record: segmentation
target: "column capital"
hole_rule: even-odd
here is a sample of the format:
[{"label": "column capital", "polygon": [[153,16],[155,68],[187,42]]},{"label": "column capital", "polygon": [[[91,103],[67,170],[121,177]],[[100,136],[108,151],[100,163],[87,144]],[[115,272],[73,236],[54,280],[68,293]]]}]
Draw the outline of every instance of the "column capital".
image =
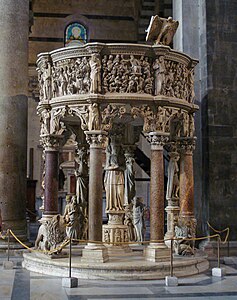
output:
[{"label": "column capital", "polygon": [[109,134],[105,131],[97,130],[92,130],[90,131],[85,131],[86,136],[86,140],[87,142],[90,146],[90,148],[102,148],[106,140],[107,134]]},{"label": "column capital", "polygon": [[148,141],[151,145],[151,150],[163,150],[163,146],[169,141],[169,135],[168,133],[166,134],[162,132],[148,132],[150,133],[146,134],[146,137]]},{"label": "column capital", "polygon": [[177,142],[179,150],[181,154],[192,155],[194,150],[195,150],[196,141],[196,137],[191,137],[193,138],[187,137],[183,138],[179,138]]},{"label": "column capital", "polygon": [[60,147],[61,142],[63,138],[63,136],[62,135],[50,134],[40,135],[40,141],[45,151],[58,151]]}]

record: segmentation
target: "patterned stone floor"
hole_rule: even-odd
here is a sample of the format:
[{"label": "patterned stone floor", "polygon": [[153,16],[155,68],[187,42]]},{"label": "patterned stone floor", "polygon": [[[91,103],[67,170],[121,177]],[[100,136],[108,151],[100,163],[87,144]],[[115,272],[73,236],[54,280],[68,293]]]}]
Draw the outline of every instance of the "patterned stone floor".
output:
[{"label": "patterned stone floor", "polygon": [[[11,257],[11,260],[14,261],[14,270],[1,270],[0,275],[0,300],[62,300],[74,300],[107,299],[107,300],[118,299],[181,299],[237,299],[237,258],[234,258],[231,265],[225,265],[227,273],[225,277],[221,278],[211,277],[211,271],[191,277],[179,279],[179,287],[165,287],[164,280],[140,281],[111,281],[79,280],[79,287],[70,289],[62,287],[60,278],[43,275],[27,271],[21,267],[22,257]],[[1,255],[0,258],[1,265],[6,256]],[[211,262],[216,265],[215,261]]]}]

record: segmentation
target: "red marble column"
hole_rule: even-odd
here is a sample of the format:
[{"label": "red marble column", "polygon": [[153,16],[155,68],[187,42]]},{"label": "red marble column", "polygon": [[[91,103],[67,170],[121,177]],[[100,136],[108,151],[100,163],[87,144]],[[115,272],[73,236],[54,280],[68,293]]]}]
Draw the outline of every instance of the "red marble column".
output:
[{"label": "red marble column", "polygon": [[58,213],[58,160],[59,157],[57,149],[53,151],[49,150],[45,150],[45,182],[44,203],[44,215],[54,215]]},{"label": "red marble column", "polygon": [[159,134],[155,132],[151,132],[148,137],[148,141],[150,142],[151,146],[151,163],[150,186],[150,237],[151,241],[162,240],[164,239],[164,218],[165,214],[164,199],[164,167],[163,152],[163,148],[164,144],[168,141],[168,137],[163,135],[159,135]]},{"label": "red marble column", "polygon": [[180,217],[187,218],[194,218],[194,189],[193,166],[193,152],[195,144],[195,140],[192,138],[186,138],[188,139],[181,140],[180,143],[180,199]]},{"label": "red marble column", "polygon": [[164,237],[164,171],[163,150],[163,146],[151,146],[151,162],[150,185],[150,213],[151,211],[150,218],[150,238],[151,242],[157,240],[162,240]]},{"label": "red marble column", "polygon": [[58,183],[59,175],[58,171],[59,163],[59,145],[61,137],[60,135],[56,135],[50,134],[52,135],[47,135],[41,136],[41,140],[43,145],[45,149],[45,174],[44,183],[45,187],[44,194],[44,210],[43,214],[42,221],[52,217],[53,215],[58,214]]},{"label": "red marble column", "polygon": [[165,213],[164,200],[164,171],[163,148],[164,144],[168,142],[168,136],[157,132],[150,132],[147,138],[151,145],[151,163],[150,186],[150,239],[151,241],[149,245],[145,250],[145,256],[146,260],[155,262],[161,260],[163,261],[169,258],[168,253],[169,255],[168,249],[163,240],[164,240],[164,219]]}]

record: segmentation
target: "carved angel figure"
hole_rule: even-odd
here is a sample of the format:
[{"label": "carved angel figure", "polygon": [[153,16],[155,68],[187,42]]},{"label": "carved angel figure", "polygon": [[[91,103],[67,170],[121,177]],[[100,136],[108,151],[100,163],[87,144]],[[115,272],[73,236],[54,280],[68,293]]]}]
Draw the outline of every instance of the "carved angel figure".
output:
[{"label": "carved angel figure", "polygon": [[145,31],[147,32],[146,41],[150,41],[157,45],[160,44],[167,45],[167,46],[171,44],[174,35],[178,27],[179,23],[180,22],[173,20],[171,16],[167,19],[163,18],[161,18],[157,15],[151,17],[150,23],[148,29]]}]

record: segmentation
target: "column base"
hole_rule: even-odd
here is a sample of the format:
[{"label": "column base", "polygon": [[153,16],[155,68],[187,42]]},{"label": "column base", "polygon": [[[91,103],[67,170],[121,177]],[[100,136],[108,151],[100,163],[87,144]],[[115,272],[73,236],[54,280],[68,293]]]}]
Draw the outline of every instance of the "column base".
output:
[{"label": "column base", "polygon": [[166,245],[163,243],[150,243],[150,245],[146,248],[144,250],[144,255],[146,260],[149,261],[153,262],[168,261],[170,258],[170,252]]},{"label": "column base", "polygon": [[109,261],[108,250],[104,245],[100,244],[98,244],[88,243],[82,251],[82,255],[81,262],[94,263],[104,263]]},{"label": "column base", "polygon": [[53,218],[52,217],[58,214],[56,211],[55,213],[49,214],[44,214],[43,212],[42,217],[42,218],[38,220],[41,224],[43,224],[47,221],[49,221]]}]

